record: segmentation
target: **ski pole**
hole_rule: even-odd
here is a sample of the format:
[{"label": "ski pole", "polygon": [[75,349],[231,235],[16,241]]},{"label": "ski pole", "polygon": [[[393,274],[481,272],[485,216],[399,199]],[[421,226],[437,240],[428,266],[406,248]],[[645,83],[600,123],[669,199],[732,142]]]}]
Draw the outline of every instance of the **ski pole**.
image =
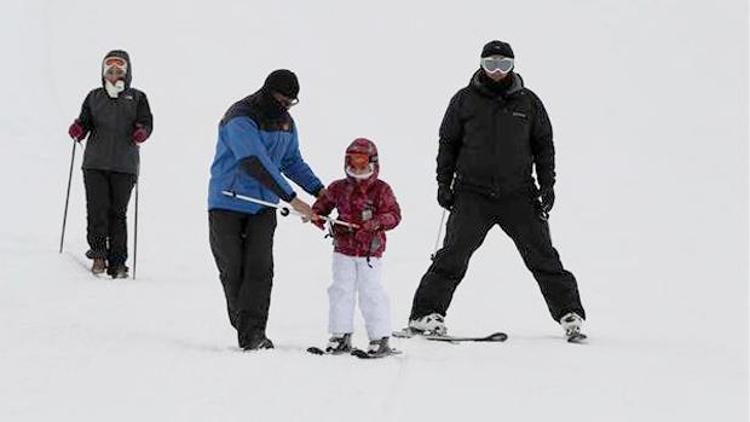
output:
[{"label": "ski pole", "polygon": [[443,209],[441,218],[439,226],[433,254],[431,256],[431,260],[435,260],[434,259],[439,247],[440,241],[442,234],[442,230],[444,225],[444,221],[446,216],[447,210]]},{"label": "ski pole", "polygon": [[60,243],[59,248],[59,253],[63,253],[63,247],[67,216],[71,186],[73,169],[76,147],[78,143],[75,139],[73,141],[71,157],[70,163],[69,176],[67,188],[62,226]]},{"label": "ski pole", "polygon": [[[290,213],[304,218],[303,214],[287,206],[269,202],[228,191],[222,191],[222,194],[234,198],[261,205],[274,208],[279,209],[282,216],[288,216]],[[321,219],[330,223],[344,226],[355,229],[359,227],[358,225],[331,218],[326,216],[317,216]]]},{"label": "ski pole", "polygon": [[134,221],[134,233],[133,256],[133,280],[137,279],[136,278],[137,262],[137,244],[138,228],[138,208],[139,192],[138,188],[139,184],[136,180],[135,187],[135,198]]}]

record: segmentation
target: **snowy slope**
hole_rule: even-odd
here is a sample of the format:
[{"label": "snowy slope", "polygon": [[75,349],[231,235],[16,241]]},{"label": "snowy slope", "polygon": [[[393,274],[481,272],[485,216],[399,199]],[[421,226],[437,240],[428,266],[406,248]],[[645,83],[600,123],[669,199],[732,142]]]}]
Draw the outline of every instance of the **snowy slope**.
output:
[{"label": "snowy slope", "polygon": [[[444,6],[426,2],[181,2],[7,1],[2,3],[0,49],[3,53],[0,117],[3,158],[0,173],[0,420],[354,420],[373,421],[463,420],[662,421],[748,421],[748,77],[747,6],[744,2],[598,1],[462,2]],[[303,348],[325,341],[330,245],[316,230],[291,219],[280,220],[276,240],[276,276],[268,334],[279,348],[254,354],[238,353],[226,318],[220,285],[208,246],[205,197],[218,120],[230,103],[255,90],[270,70],[288,66],[301,76],[301,102],[294,110],[305,158],[326,182],[341,176],[343,148],[358,135],[376,140],[381,151],[382,177],[392,185],[405,213],[402,225],[390,235],[385,281],[397,325],[405,322],[413,292],[428,263],[441,212],[434,202],[434,162],[437,128],[450,96],[468,81],[483,43],[492,38],[508,39],[516,51],[518,71],[545,102],[555,128],[558,169],[557,201],[550,226],[565,265],[576,274],[588,314],[588,346],[566,345],[511,242],[497,228],[477,253],[447,317],[451,332],[467,334],[506,330],[511,337],[507,343],[450,345],[398,340],[404,356],[381,361],[308,357]],[[84,271],[85,212],[78,150],[65,253],[56,254],[71,145],[65,134],[86,93],[97,84],[101,56],[111,48],[126,48],[133,58],[134,85],[148,94],[155,117],[155,134],[142,149],[138,280],[97,280]],[[364,345],[362,329],[354,341]]]}]

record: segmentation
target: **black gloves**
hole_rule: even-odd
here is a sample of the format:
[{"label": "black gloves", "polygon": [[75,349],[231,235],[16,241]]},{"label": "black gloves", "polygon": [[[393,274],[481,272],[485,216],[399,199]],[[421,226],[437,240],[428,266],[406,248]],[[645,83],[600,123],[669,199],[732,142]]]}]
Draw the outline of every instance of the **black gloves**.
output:
[{"label": "black gloves", "polygon": [[545,221],[549,218],[549,214],[554,204],[555,198],[555,194],[553,188],[549,187],[550,188],[542,188],[540,191],[540,218]]},{"label": "black gloves", "polygon": [[438,188],[437,197],[437,201],[440,206],[445,209],[450,211],[454,205],[455,199],[454,193],[451,188],[449,184],[440,184]]}]

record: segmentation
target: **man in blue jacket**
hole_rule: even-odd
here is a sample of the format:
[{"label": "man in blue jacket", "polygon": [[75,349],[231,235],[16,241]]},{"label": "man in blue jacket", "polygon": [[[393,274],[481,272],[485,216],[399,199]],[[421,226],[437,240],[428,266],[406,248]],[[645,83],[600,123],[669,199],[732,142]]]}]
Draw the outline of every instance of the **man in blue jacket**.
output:
[{"label": "man in blue jacket", "polygon": [[280,199],[288,203],[308,221],[312,218],[312,210],[309,204],[299,199],[284,175],[316,198],[324,192],[324,186],[300,155],[296,126],[287,109],[298,102],[299,85],[296,74],[282,68],[269,74],[260,90],[232,105],[221,120],[215,156],[211,169],[208,203],[211,248],[218,268],[226,299],[230,322],[237,331],[239,347],[245,350],[270,349],[274,346],[265,333],[272,289],[273,269],[272,245],[276,224],[276,210],[221,194],[226,190],[276,204]]}]

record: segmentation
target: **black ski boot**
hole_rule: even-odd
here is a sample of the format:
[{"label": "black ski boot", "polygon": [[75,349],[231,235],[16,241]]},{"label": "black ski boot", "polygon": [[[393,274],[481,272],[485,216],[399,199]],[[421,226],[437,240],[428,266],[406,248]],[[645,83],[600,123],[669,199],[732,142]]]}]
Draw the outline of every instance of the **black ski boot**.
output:
[{"label": "black ski boot", "polygon": [[114,279],[126,279],[129,275],[129,271],[128,267],[122,264],[117,265],[112,265],[107,269],[107,273]]},{"label": "black ski boot", "polygon": [[239,335],[239,346],[242,350],[247,351],[252,351],[266,349],[273,349],[274,346],[271,340],[266,337],[264,333],[257,333],[247,336]]},{"label": "black ski boot", "polygon": [[347,333],[342,335],[335,335],[330,338],[327,346],[325,350],[325,353],[336,355],[341,354],[347,353],[351,353],[352,349],[351,342],[352,333]]}]

